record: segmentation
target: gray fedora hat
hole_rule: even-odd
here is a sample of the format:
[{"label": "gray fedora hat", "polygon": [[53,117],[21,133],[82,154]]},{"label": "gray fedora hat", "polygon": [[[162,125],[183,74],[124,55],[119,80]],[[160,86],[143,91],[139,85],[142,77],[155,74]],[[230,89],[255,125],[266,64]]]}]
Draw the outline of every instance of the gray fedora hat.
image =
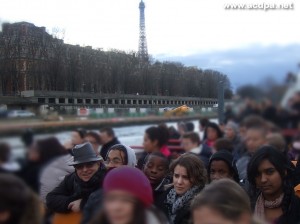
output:
[{"label": "gray fedora hat", "polygon": [[71,166],[79,164],[91,162],[95,161],[99,161],[103,160],[103,158],[95,153],[95,152],[92,146],[88,141],[87,143],[85,143],[78,145],[75,146],[72,151],[73,152],[74,160],[73,162],[69,164]]}]

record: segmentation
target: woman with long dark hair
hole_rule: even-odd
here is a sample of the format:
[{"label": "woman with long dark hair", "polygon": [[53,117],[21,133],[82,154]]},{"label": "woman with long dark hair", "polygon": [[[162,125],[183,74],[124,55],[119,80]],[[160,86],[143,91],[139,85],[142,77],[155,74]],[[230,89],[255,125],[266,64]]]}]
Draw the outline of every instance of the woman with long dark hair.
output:
[{"label": "woman with long dark hair", "polygon": [[190,153],[184,154],[173,162],[170,167],[170,170],[173,175],[173,186],[166,191],[162,196],[160,201],[156,204],[167,216],[171,224],[188,224],[191,216],[190,209],[190,205],[191,201],[204,187],[206,183],[207,179],[207,175],[206,170],[203,163],[197,155]]},{"label": "woman with long dark hair", "polygon": [[154,126],[150,127],[145,130],[143,145],[144,149],[144,152],[138,162],[138,168],[142,170],[143,170],[146,160],[147,156],[151,153],[155,152],[159,152],[163,154],[164,156],[169,157],[171,156],[171,153],[167,145],[169,137],[169,133],[167,128],[163,125],[158,125],[160,126]]},{"label": "woman with long dark hair", "polygon": [[120,167],[112,170],[108,173],[104,180],[103,187],[104,194],[103,205],[103,210],[98,214],[94,218],[91,224],[163,224],[167,223],[167,219],[160,213],[156,209],[152,207],[153,201],[152,189],[149,181],[145,175],[141,171],[136,168],[130,167]]},{"label": "woman with long dark hair", "polygon": [[300,199],[295,196],[292,178],[293,171],[289,161],[285,155],[271,146],[263,146],[253,155],[248,165],[248,177],[252,190],[254,202],[254,215],[270,223],[282,224],[291,223],[300,223]]},{"label": "woman with long dark hair", "polygon": [[45,166],[59,157],[68,153],[65,149],[60,143],[57,138],[53,137],[42,139],[36,141],[32,144],[28,150],[27,155],[27,160],[25,165],[20,172],[19,175],[37,194],[40,190],[40,176],[41,172]]}]

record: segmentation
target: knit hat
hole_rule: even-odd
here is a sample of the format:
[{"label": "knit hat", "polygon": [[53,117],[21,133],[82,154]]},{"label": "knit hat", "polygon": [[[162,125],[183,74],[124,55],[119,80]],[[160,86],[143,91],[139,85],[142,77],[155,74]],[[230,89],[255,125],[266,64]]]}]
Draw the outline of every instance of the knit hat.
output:
[{"label": "knit hat", "polygon": [[107,157],[109,153],[112,149],[113,150],[117,149],[121,151],[125,154],[126,158],[126,161],[124,161],[128,164],[124,164],[132,167],[135,167],[137,165],[137,161],[135,151],[130,147],[123,144],[117,144],[113,146],[109,149],[109,150],[107,154]]},{"label": "knit hat", "polygon": [[120,190],[125,191],[132,195],[143,203],[144,206],[147,207],[151,206],[153,202],[153,197],[152,188],[150,183],[148,179],[143,172],[136,168],[125,166],[127,167],[122,167],[116,168],[110,171],[106,176],[104,180],[103,187],[104,193],[106,194],[111,191],[116,190]]},{"label": "knit hat", "polygon": [[238,131],[238,126],[235,122],[231,121],[228,121],[226,125],[226,127],[231,128],[235,133],[236,134],[237,134],[239,130]]}]

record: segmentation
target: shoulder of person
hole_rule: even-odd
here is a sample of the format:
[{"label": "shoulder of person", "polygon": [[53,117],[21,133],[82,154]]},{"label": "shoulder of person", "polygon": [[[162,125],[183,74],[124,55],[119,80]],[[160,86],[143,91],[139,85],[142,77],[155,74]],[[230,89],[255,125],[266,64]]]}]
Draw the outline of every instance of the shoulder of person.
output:
[{"label": "shoulder of person", "polygon": [[160,210],[154,209],[156,210],[148,209],[146,211],[146,222],[150,224],[167,224],[169,223],[167,219],[164,215],[164,214],[159,211]]}]

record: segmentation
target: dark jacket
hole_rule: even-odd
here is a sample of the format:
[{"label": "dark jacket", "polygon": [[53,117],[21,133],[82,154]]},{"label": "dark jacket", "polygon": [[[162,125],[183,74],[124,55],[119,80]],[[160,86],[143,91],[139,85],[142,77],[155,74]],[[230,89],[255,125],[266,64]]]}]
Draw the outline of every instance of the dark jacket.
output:
[{"label": "dark jacket", "polygon": [[104,160],[106,160],[109,149],[113,146],[117,144],[120,144],[119,140],[116,138],[113,139],[113,140],[103,145],[101,149],[100,154]]},{"label": "dark jacket", "polygon": [[65,213],[69,212],[68,205],[75,200],[82,199],[80,207],[83,209],[91,193],[99,189],[102,185],[105,173],[104,169],[100,168],[89,181],[85,182],[79,179],[79,178],[75,172],[65,177],[65,179],[61,182],[59,186],[57,187],[47,195],[46,200],[47,208],[55,212],[61,213]]},{"label": "dark jacket", "polygon": [[161,181],[161,183],[160,184],[156,186],[153,190],[153,194],[154,204],[156,206],[158,206],[160,202],[160,198],[162,197],[165,192],[167,188],[165,187],[172,183],[172,177],[171,175],[166,177]]},{"label": "dark jacket", "polygon": [[205,144],[203,144],[202,150],[200,154],[199,153],[200,158],[203,162],[206,168],[208,167],[209,160],[212,155],[212,151],[210,147],[209,147]]},{"label": "dark jacket", "polygon": [[43,167],[43,165],[42,164],[38,162],[34,162],[28,161],[22,168],[17,174],[20,178],[24,180],[25,182],[34,192],[39,193],[40,187],[39,179],[40,173]]},{"label": "dark jacket", "polygon": [[101,209],[103,200],[103,193],[102,189],[100,189],[94,192],[90,195],[86,204],[84,207],[83,211],[83,215],[82,219],[81,224],[88,224],[93,218]]},{"label": "dark jacket", "polygon": [[[183,208],[180,209],[180,212],[177,212],[175,220],[173,224],[187,224],[191,223],[189,222],[191,217],[190,206],[191,201],[190,201],[184,205]],[[171,187],[165,191],[157,201],[156,204],[157,208],[161,211],[170,219],[167,205],[165,201],[169,192],[170,192],[173,187]],[[198,191],[197,193],[199,193]]]},{"label": "dark jacket", "polygon": [[[287,194],[286,192],[282,202],[282,206],[283,214],[273,223],[276,224],[299,224],[300,222],[300,198],[297,197],[294,192],[292,188],[291,187],[291,191]],[[258,190],[253,198],[254,193],[253,193],[249,195],[252,209],[254,212],[256,201],[260,193]]]}]

